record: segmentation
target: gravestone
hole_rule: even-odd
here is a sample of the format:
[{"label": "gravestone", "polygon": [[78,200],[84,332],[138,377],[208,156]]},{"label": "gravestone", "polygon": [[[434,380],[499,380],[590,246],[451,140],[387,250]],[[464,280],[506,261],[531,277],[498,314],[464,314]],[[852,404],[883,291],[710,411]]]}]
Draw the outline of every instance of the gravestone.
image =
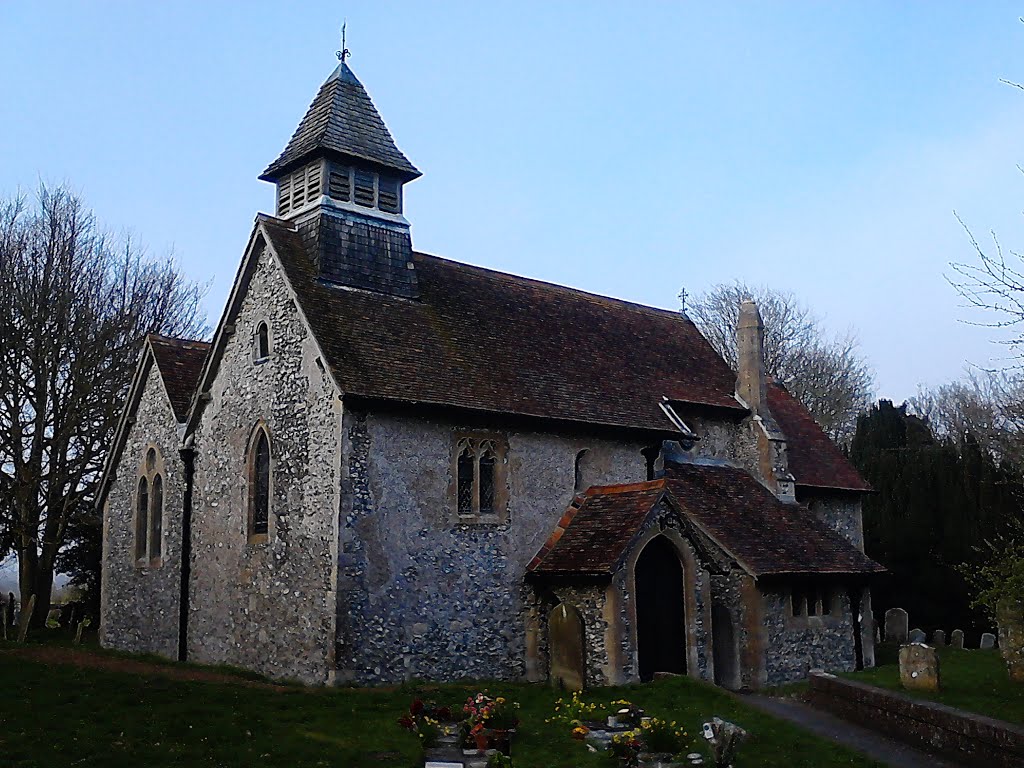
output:
[{"label": "gravestone", "polygon": [[945,631],[940,629],[935,631],[933,635],[933,645],[936,647],[945,647],[946,643]]},{"label": "gravestone", "polygon": [[903,644],[907,642],[908,636],[908,614],[904,609],[898,608],[893,608],[886,611],[885,616],[885,642],[892,643]]},{"label": "gravestone", "polygon": [[9,627],[14,627],[16,620],[16,613],[17,603],[13,592],[8,594],[7,611],[7,623]]},{"label": "gravestone", "polygon": [[550,678],[552,685],[571,691],[578,691],[583,689],[585,682],[583,622],[577,609],[564,603],[554,608],[549,615],[548,629],[549,633],[549,645],[551,657]]},{"label": "gravestone", "polygon": [[31,618],[36,602],[36,595],[31,595],[25,608],[21,613],[19,617],[18,632],[17,639],[19,643],[24,643],[27,637]]},{"label": "gravestone", "polygon": [[899,653],[900,681],[902,685],[908,689],[931,691],[938,691],[940,686],[939,659],[935,649],[922,644],[915,643],[902,646]]},{"label": "gravestone", "polygon": [[956,648],[964,649],[964,632],[960,629],[955,629],[951,634],[951,639],[950,646]]},{"label": "gravestone", "polygon": [[927,638],[926,634],[922,629],[916,628],[911,630],[908,637],[908,641],[911,643],[915,643],[922,644],[926,642]]},{"label": "gravestone", "polygon": [[980,644],[980,649],[985,650],[989,650],[995,647],[996,636],[992,633],[987,632],[982,634]]}]

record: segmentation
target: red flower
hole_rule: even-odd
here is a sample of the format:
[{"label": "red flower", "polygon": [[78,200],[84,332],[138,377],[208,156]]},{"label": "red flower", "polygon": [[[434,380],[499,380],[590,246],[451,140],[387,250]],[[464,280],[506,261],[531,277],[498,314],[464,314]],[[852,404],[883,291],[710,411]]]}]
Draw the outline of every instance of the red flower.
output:
[{"label": "red flower", "polygon": [[410,715],[404,715],[398,719],[398,724],[403,728],[409,730],[413,730],[415,721],[413,719]]},{"label": "red flower", "polygon": [[418,698],[413,700],[410,706],[410,711],[412,715],[417,715],[421,714],[424,708],[424,703]]}]

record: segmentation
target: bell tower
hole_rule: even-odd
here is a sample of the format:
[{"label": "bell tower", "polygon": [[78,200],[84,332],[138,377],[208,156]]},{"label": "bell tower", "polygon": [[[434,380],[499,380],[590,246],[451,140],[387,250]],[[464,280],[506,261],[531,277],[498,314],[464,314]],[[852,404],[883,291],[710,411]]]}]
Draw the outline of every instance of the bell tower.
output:
[{"label": "bell tower", "polygon": [[276,217],[294,221],[310,249],[322,280],[332,284],[414,299],[418,294],[409,223],[403,215],[403,186],[422,175],[399,150],[366,91],[341,55],[341,61],[320,89],[282,154],[259,177],[276,185]]}]

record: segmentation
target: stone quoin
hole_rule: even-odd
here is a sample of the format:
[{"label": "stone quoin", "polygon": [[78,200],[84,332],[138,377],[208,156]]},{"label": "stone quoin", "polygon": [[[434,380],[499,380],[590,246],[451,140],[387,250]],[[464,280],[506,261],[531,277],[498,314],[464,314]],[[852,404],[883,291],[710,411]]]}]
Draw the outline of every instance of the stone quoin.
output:
[{"label": "stone quoin", "polygon": [[225,308],[210,342],[148,337],[106,462],[99,497],[103,518],[102,644],[204,663],[230,664],[310,683],[393,683],[412,678],[554,679],[570,686],[626,683],[669,672],[750,689],[806,678],[810,669],[849,670],[874,661],[875,624],[870,605],[870,581],[884,569],[864,555],[860,497],[870,488],[795,398],[765,375],[762,316],[750,300],[740,306],[738,371],[731,370],[683,313],[660,310],[415,252],[402,190],[421,174],[402,154],[359,80],[343,60],[324,83],[285,149],[259,178],[276,185],[275,212],[258,215]]}]

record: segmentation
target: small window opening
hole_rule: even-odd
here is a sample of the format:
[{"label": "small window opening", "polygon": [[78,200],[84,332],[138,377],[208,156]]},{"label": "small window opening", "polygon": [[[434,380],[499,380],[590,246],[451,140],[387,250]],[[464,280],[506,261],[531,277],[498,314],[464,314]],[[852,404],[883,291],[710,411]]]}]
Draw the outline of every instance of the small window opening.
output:
[{"label": "small window opening", "polygon": [[657,478],[657,461],[661,453],[661,445],[657,444],[644,448],[641,452],[645,460],[646,474],[646,479],[650,481]]},{"label": "small window opening", "polygon": [[269,328],[266,322],[260,322],[257,328],[255,342],[255,359],[257,362],[267,360],[269,357],[270,344],[269,337]]},{"label": "small window opening", "polygon": [[480,482],[480,514],[493,514],[495,510],[495,471],[496,457],[492,448],[488,447],[484,451],[480,458],[479,464]]},{"label": "small window opening", "polygon": [[149,448],[146,454],[145,469],[147,473],[152,473],[156,467],[156,452],[154,448]]},{"label": "small window opening", "polygon": [[457,462],[457,476],[458,513],[462,516],[471,516],[473,512],[473,496],[475,463],[472,448],[467,442],[459,454]]},{"label": "small window opening", "polygon": [[162,527],[163,505],[163,484],[161,475],[157,474],[153,479],[152,492],[150,502],[150,526],[149,557],[151,561],[159,559],[162,555]]},{"label": "small window opening", "polygon": [[137,490],[136,509],[135,554],[136,561],[144,561],[147,554],[147,538],[149,503],[149,489],[147,477],[141,477],[139,481]]},{"label": "small window opening", "polygon": [[264,535],[268,533],[270,497],[270,453],[269,442],[266,432],[260,428],[253,450],[251,465],[250,511],[251,521],[251,534],[258,535]]},{"label": "small window opening", "polygon": [[585,460],[589,451],[585,449],[578,452],[575,458],[574,473],[574,492],[581,492],[586,489],[586,481],[584,469]]}]

